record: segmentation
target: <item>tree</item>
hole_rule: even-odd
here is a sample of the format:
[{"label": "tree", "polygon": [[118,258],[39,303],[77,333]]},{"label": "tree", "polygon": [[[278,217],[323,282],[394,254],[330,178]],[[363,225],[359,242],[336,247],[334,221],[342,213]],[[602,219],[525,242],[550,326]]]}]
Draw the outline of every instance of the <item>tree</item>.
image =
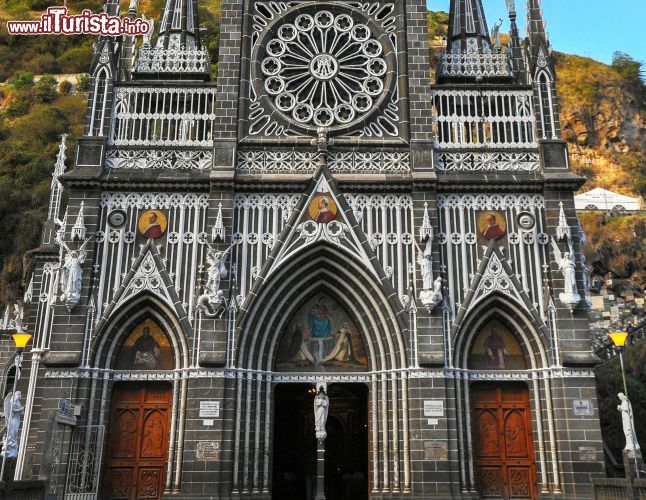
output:
[{"label": "tree", "polygon": [[646,92],[646,87],[644,82],[645,76],[642,62],[634,60],[630,55],[622,52],[615,52],[613,56],[612,68],[619,74],[629,87],[639,92]]},{"label": "tree", "polygon": [[17,71],[14,75],[9,81],[10,84],[12,84],[17,92],[22,92],[34,86],[34,79],[32,74],[28,72],[24,71]]},{"label": "tree", "polygon": [[54,76],[50,75],[43,75],[40,79],[35,85],[35,92],[36,98],[38,102],[47,103],[52,102],[57,96],[57,89],[58,83]]}]

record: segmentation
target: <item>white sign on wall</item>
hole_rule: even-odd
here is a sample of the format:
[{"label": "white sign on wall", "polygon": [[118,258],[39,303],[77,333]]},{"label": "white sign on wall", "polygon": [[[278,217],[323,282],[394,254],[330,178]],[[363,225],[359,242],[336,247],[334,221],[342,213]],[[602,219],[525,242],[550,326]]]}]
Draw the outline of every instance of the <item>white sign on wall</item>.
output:
[{"label": "white sign on wall", "polygon": [[444,400],[424,400],[424,417],[440,417],[444,416]]},{"label": "white sign on wall", "polygon": [[199,416],[201,418],[219,418],[220,414],[220,401],[200,401],[200,405]]}]

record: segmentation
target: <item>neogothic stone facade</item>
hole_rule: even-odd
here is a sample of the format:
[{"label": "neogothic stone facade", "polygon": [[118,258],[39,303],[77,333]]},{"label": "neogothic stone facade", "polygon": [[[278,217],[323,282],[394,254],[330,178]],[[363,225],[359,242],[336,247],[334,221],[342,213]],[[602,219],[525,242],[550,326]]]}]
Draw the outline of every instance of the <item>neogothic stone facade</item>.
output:
[{"label": "neogothic stone facade", "polygon": [[[63,143],[53,178],[50,212],[25,299],[25,322],[35,335],[21,382],[26,407],[16,476],[46,478],[52,498],[276,498],[305,498],[312,481],[311,386],[326,387],[332,401],[328,425],[327,498],[592,497],[591,478],[604,473],[586,307],[587,273],[579,248],[580,234],[571,194],[583,181],[569,170],[567,147],[560,139],[555,73],[538,0],[528,0],[529,35],[521,42],[512,0],[509,48],[490,39],[480,0],[452,0],[447,53],[440,58],[436,80],[431,82],[425,0],[294,1],[223,0],[218,84],[209,81],[209,57],[200,44],[195,0],[168,0],[156,37],[136,50],[132,39],[99,38],[94,56],[85,133],[67,171]],[[60,399],[69,399],[77,408],[75,427],[56,421]],[[119,13],[119,1],[108,0],[107,13]],[[66,208],[60,207],[63,185],[70,197]]]}]

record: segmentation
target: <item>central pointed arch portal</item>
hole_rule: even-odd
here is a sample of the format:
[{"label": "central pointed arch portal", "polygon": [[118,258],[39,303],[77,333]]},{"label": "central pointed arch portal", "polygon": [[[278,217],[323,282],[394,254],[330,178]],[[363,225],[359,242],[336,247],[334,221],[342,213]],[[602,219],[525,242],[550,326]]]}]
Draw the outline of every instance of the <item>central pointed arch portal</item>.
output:
[{"label": "central pointed arch portal", "polygon": [[[383,271],[372,263],[367,263],[329,244],[321,243],[306,248],[283,264],[273,266],[269,277],[261,274],[241,309],[237,330],[236,367],[244,374],[236,380],[236,413],[234,437],[233,477],[232,490],[241,494],[255,494],[269,497],[272,492],[272,469],[274,461],[274,421],[276,413],[276,389],[280,384],[293,383],[352,385],[363,384],[367,389],[367,410],[368,446],[366,450],[369,476],[367,482],[372,493],[410,492],[411,481],[408,433],[408,389],[404,370],[408,367],[407,316]],[[365,348],[365,363],[307,363],[307,353],[300,359],[301,367],[285,367],[280,361],[285,346],[284,335],[293,335],[294,318],[303,316],[303,308],[317,308],[320,297],[329,297],[347,317],[347,327],[361,337],[360,341]],[[339,359],[346,359],[338,345],[330,345],[325,352],[341,353]]]}]

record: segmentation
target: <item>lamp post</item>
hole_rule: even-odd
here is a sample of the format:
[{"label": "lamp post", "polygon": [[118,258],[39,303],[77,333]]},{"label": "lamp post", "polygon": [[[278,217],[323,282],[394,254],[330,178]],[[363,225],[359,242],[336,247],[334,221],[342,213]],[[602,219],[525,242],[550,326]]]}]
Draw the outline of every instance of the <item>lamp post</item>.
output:
[{"label": "lamp post", "polygon": [[[8,411],[5,415],[6,429],[2,449],[2,464],[0,468],[0,482],[4,481],[4,473],[6,464],[6,460],[8,452],[8,443],[10,436],[10,431],[15,432],[15,437],[17,440],[18,429],[12,429],[10,428],[13,415],[15,394],[17,385],[20,375],[22,364],[23,352],[32,335],[26,332],[18,331],[13,331],[12,336],[16,349],[16,354],[14,359],[15,373],[11,395],[11,400]],[[10,332],[11,330],[6,330]]]},{"label": "lamp post", "polygon": [[[608,335],[614,346],[617,353],[619,353],[622,378],[624,389],[624,393],[627,403],[631,422],[630,425],[632,431],[630,437],[632,442],[631,451],[624,450],[624,462],[628,476],[630,469],[628,465],[631,460],[634,464],[634,477],[631,472],[629,477],[640,479],[640,468],[641,454],[638,461],[638,444],[636,438],[634,426],[634,421],[629,400],[623,355],[629,334],[625,332],[613,332]],[[628,435],[626,439],[628,440]],[[628,441],[627,446],[628,449]]]},{"label": "lamp post", "polygon": [[625,370],[623,358],[623,353],[629,334],[625,332],[615,332],[608,335],[614,346],[616,351],[619,355],[620,359],[621,370],[623,383],[624,387],[624,393],[628,398],[628,392],[625,374]]}]

